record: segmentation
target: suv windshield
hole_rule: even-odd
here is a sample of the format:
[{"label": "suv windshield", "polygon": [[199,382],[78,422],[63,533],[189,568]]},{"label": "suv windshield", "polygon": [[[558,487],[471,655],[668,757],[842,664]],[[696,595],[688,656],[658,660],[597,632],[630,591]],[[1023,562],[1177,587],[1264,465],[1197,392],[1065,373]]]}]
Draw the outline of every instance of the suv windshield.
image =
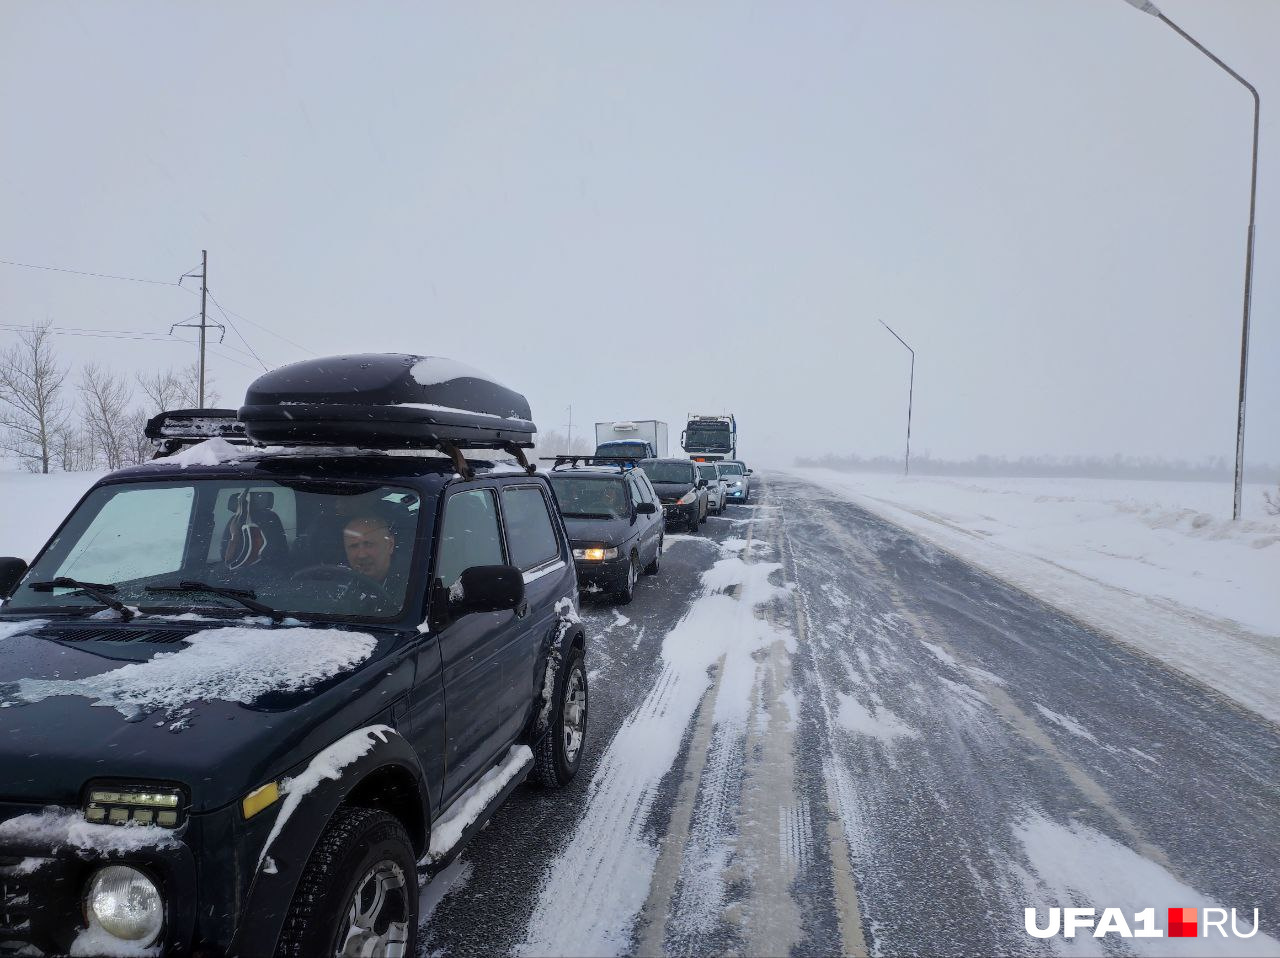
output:
[{"label": "suv windshield", "polygon": [[743,475],[744,470],[740,464],[732,462],[719,463],[720,474],[731,475]]},{"label": "suv windshield", "polygon": [[32,588],[33,584],[65,579],[105,587],[113,598],[144,611],[220,610],[240,616],[248,614],[244,603],[218,591],[234,590],[273,610],[292,614],[385,618],[398,614],[405,602],[420,502],[414,491],[369,483],[205,479],[114,484],[93,489],[33,567],[8,604],[9,609],[100,609],[103,604],[83,589],[72,586]]},{"label": "suv windshield", "polygon": [[628,515],[627,495],[621,478],[594,479],[553,476],[551,480],[563,516],[574,518],[622,518]]},{"label": "suv windshield", "polygon": [[693,484],[695,477],[692,463],[654,461],[640,464],[652,483],[678,483]]}]

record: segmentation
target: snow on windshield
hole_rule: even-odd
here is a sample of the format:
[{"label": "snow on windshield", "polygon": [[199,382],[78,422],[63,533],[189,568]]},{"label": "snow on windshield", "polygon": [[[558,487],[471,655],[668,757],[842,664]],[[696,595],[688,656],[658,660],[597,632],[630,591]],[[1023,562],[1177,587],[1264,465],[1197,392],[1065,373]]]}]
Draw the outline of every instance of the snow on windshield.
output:
[{"label": "snow on windshield", "polygon": [[301,628],[270,630],[238,627],[204,631],[187,638],[190,647],[94,675],[73,679],[26,679],[0,686],[0,699],[33,704],[54,696],[71,695],[92,699],[92,704],[114,708],[127,718],[135,718],[156,709],[173,713],[194,702],[217,700],[247,704],[268,693],[304,690],[362,663],[373,653],[377,641],[368,634],[327,629]]}]

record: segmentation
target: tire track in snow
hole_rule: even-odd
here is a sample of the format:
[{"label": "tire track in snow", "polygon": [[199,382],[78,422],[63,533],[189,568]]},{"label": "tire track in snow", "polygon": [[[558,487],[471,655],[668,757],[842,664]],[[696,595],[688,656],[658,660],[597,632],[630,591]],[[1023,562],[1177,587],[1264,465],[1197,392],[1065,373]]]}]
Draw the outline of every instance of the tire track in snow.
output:
[{"label": "tire track in snow", "polygon": [[[784,591],[768,582],[778,563],[745,563],[741,557],[729,556],[720,559],[702,576],[702,589],[685,616],[663,639],[663,677],[614,737],[593,778],[584,812],[567,846],[548,867],[519,953],[527,955],[612,955],[631,950],[638,920],[649,896],[659,851],[646,828],[660,787],[678,758],[686,730],[713,683],[708,671],[723,661],[716,675],[740,675],[744,661],[754,667],[751,653],[782,637],[776,628],[755,615],[755,608]],[[723,707],[717,697],[715,711]]]}]

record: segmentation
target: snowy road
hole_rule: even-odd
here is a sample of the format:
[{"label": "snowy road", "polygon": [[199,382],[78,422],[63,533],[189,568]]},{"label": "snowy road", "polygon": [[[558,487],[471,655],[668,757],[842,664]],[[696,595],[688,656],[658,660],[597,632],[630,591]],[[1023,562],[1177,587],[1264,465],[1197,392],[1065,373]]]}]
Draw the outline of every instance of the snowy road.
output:
[{"label": "snowy road", "polygon": [[[575,785],[556,793],[522,788],[457,862],[425,890],[421,946],[425,954],[612,954],[1051,953],[1069,943],[1033,940],[1023,928],[1023,907],[1055,905],[1157,909],[1219,906],[1261,910],[1263,931],[1249,940],[1108,939],[1107,948],[1152,953],[1279,954],[1280,873],[1280,730],[1202,688],[812,484],[773,477],[752,504],[708,521],[702,537],[671,536],[659,581],[645,580],[629,608],[584,602],[592,699],[590,752]],[[1084,939],[1082,953],[1103,953],[1102,942]]]}]

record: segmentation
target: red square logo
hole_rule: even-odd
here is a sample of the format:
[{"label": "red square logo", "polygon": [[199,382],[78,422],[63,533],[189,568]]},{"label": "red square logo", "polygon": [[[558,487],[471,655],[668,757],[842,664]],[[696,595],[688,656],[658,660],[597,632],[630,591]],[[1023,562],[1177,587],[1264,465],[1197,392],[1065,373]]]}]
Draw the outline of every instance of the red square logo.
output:
[{"label": "red square logo", "polygon": [[1197,908],[1168,908],[1168,936],[1173,937],[1197,937]]}]

